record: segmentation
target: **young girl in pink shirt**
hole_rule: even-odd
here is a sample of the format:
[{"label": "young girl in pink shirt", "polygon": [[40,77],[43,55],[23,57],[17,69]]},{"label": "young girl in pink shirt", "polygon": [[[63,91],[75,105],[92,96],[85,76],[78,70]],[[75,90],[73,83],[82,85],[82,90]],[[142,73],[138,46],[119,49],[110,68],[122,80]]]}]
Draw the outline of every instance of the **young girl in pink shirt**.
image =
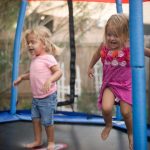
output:
[{"label": "young girl in pink shirt", "polygon": [[30,66],[30,72],[19,76],[17,80],[14,81],[14,85],[16,86],[24,80],[30,80],[30,83],[33,97],[32,104],[31,114],[34,130],[34,142],[26,145],[26,148],[33,148],[41,145],[42,143],[41,139],[42,125],[44,125],[46,131],[48,143],[47,149],[50,150],[54,150],[55,145],[54,142],[54,122],[53,117],[57,104],[57,90],[56,81],[59,80],[62,75],[62,72],[54,56],[52,55],[58,55],[56,54],[60,53],[60,49],[55,45],[51,42],[51,35],[50,30],[43,26],[37,26],[36,28],[30,29],[25,32],[25,38],[27,45],[28,50],[32,57],[32,60]]}]

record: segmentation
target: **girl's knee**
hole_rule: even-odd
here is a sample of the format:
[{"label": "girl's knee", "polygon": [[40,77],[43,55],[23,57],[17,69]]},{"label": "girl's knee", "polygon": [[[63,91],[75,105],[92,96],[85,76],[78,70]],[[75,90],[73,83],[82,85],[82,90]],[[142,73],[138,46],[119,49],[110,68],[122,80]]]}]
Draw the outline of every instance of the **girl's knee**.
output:
[{"label": "girl's knee", "polygon": [[132,109],[131,105],[123,101],[120,102],[121,113],[124,118],[131,118],[132,116]]},{"label": "girl's knee", "polygon": [[102,107],[102,110],[103,114],[110,115],[108,114],[112,113],[112,108],[108,107]]},{"label": "girl's knee", "polygon": [[132,117],[132,112],[127,110],[123,110],[125,111],[121,111],[121,113],[124,118],[128,118]]}]

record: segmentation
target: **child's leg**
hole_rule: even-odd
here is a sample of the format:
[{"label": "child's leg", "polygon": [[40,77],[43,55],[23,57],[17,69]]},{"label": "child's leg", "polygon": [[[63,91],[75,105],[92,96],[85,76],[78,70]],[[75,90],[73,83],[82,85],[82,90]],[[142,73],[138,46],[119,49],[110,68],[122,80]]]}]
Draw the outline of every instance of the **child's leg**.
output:
[{"label": "child's leg", "polygon": [[54,142],[54,125],[52,125],[45,127],[45,129],[47,134],[48,146],[47,150],[54,150],[55,145]]},{"label": "child's leg", "polygon": [[128,104],[123,101],[120,101],[121,112],[125,122],[127,129],[128,136],[129,142],[129,146],[130,150],[133,150],[133,140],[132,125],[132,109],[131,105]]},{"label": "child's leg", "polygon": [[108,88],[107,87],[104,91],[102,101],[102,112],[104,119],[106,125],[101,134],[102,139],[105,140],[106,140],[111,130],[112,126],[112,111],[115,99],[114,95],[110,89]]},{"label": "child's leg", "polygon": [[43,102],[43,104],[40,111],[41,113],[41,119],[42,123],[45,127],[46,132],[47,136],[48,145],[47,150],[54,150],[55,146],[54,141],[54,112],[57,105],[57,96],[56,92],[52,94],[46,98],[45,99]]},{"label": "child's leg", "polygon": [[41,145],[41,136],[42,128],[41,124],[40,119],[33,119],[32,124],[33,122],[34,134],[34,142],[26,145],[27,148],[33,148]]}]

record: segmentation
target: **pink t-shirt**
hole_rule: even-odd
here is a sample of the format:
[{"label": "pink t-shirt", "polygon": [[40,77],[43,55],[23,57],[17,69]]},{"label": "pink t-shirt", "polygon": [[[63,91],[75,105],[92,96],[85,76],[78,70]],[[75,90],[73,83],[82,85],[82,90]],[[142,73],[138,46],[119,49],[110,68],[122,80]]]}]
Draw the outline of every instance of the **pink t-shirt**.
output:
[{"label": "pink t-shirt", "polygon": [[51,67],[58,64],[56,60],[53,55],[50,55],[46,54],[48,55],[37,56],[39,57],[34,57],[31,62],[30,69],[30,81],[32,93],[34,98],[43,98],[53,93],[57,90],[56,83],[57,82],[52,83],[51,86],[50,90],[46,93],[43,92],[45,91],[42,91],[43,86],[47,79],[49,79],[51,77],[52,73],[50,70]]}]

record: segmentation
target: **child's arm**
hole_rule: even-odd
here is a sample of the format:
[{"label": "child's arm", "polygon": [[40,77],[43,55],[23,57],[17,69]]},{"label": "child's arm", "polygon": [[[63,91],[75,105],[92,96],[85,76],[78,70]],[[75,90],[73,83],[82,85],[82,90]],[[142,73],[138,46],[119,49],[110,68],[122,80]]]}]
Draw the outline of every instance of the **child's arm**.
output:
[{"label": "child's arm", "polygon": [[150,57],[150,48],[145,48],[144,50],[145,56]]},{"label": "child's arm", "polygon": [[94,53],[89,65],[88,70],[88,75],[91,79],[92,78],[94,77],[94,73],[93,68],[94,66],[100,58],[100,52],[102,44],[101,44],[97,51]]},{"label": "child's arm", "polygon": [[13,85],[16,86],[20,84],[23,80],[29,80],[29,72],[26,73],[21,75],[14,81]]},{"label": "child's arm", "polygon": [[60,65],[55,65],[51,67],[50,70],[52,71],[52,75],[45,83],[43,87],[43,91],[46,92],[48,92],[49,91],[51,87],[51,83],[52,83],[60,79],[62,75],[62,72],[59,66]]}]

